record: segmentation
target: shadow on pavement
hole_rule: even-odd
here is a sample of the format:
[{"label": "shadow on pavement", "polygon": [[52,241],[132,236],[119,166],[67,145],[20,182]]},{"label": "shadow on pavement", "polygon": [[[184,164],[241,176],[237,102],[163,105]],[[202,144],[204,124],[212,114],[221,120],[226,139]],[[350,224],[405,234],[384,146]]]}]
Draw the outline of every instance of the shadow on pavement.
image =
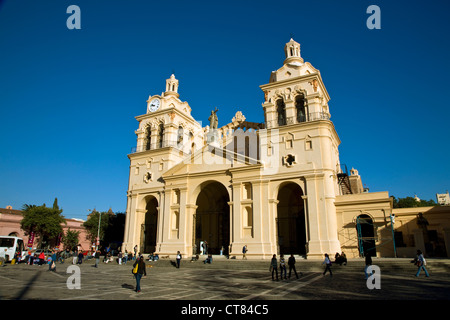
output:
[{"label": "shadow on pavement", "polygon": [[38,278],[41,274],[41,272],[37,272],[23,288],[15,299],[16,300],[21,300],[27,292],[33,285],[33,284]]}]

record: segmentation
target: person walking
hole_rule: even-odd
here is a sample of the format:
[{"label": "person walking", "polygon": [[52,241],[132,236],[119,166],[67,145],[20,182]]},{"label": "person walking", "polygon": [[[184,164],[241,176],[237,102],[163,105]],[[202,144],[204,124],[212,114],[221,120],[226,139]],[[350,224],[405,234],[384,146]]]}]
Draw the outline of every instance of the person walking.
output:
[{"label": "person walking", "polygon": [[52,250],[51,255],[48,256],[48,264],[49,268],[48,271],[55,271],[56,273],[56,254],[54,250],[53,252]]},{"label": "person walking", "polygon": [[208,244],[206,240],[205,240],[203,244],[204,248],[204,255],[208,255]]},{"label": "person walking", "polygon": [[182,258],[182,256],[180,252],[181,251],[177,251],[176,261],[177,267],[178,268],[180,268],[180,262]]},{"label": "person walking", "polygon": [[98,267],[100,260],[100,250],[96,250],[95,255],[94,253],[95,263],[95,268],[99,268]]},{"label": "person walking", "polygon": [[247,260],[246,253],[248,251],[247,249],[247,245],[244,245],[242,250],[243,256],[243,260]]},{"label": "person walking", "polygon": [[299,279],[299,277],[296,271],[295,262],[295,258],[292,253],[288,260],[289,272],[288,277],[290,280],[291,276],[291,271],[293,270],[297,279]]},{"label": "person walking", "polygon": [[367,269],[372,265],[372,261],[371,254],[369,253],[367,253],[365,257],[365,267],[364,271],[365,273],[365,279],[367,280],[369,276],[367,272]]},{"label": "person walking", "polygon": [[134,275],[136,279],[136,290],[134,290],[138,293],[142,291],[141,290],[140,283],[142,276],[146,277],[146,266],[143,255],[142,257],[141,255],[138,260],[137,258],[135,262],[133,265],[133,270],[137,265],[137,271]]},{"label": "person walking", "polygon": [[84,255],[83,256],[83,251],[81,250],[79,251],[78,252],[78,257],[77,264],[82,264]]},{"label": "person walking", "polygon": [[276,256],[275,254],[274,254],[271,260],[270,271],[271,269],[272,275],[272,281],[274,281],[274,272],[276,275],[276,281],[278,281],[278,271],[277,267],[278,267]]},{"label": "person walking", "polygon": [[426,268],[425,269],[426,261],[421,250],[417,250],[417,260],[416,265],[417,263],[418,268],[417,272],[415,276],[419,278],[420,272],[423,269],[425,272],[426,277],[429,277],[429,274]]},{"label": "person walking", "polygon": [[326,253],[324,254],[325,258],[322,264],[325,264],[326,265],[325,269],[323,273],[324,276],[328,270],[330,272],[330,276],[332,276],[331,265],[331,260],[329,258],[328,254]]},{"label": "person walking", "polygon": [[281,279],[283,279],[283,272],[284,274],[284,279],[287,280],[286,267],[285,259],[283,254],[281,254],[280,257],[280,271]]}]

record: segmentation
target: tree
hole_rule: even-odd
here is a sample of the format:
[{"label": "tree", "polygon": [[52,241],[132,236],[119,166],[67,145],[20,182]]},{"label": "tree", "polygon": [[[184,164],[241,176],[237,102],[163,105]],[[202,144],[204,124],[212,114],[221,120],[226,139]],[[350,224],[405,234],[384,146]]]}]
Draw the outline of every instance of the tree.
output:
[{"label": "tree", "polygon": [[392,196],[393,200],[393,207],[396,208],[407,208],[418,207],[435,206],[437,205],[434,200],[421,200],[419,201],[412,197],[400,198],[397,199],[395,196]]},{"label": "tree", "polygon": [[63,236],[62,238],[62,242],[63,242],[66,248],[72,248],[78,244],[79,243],[79,239],[80,231],[73,231],[69,228]]},{"label": "tree", "polygon": [[83,225],[86,229],[88,234],[87,237],[90,241],[95,242],[97,237],[99,220],[101,215],[100,240],[109,243],[116,241],[120,242],[123,240],[125,220],[125,213],[119,213],[115,214],[110,208],[107,212],[102,212],[100,213],[95,210],[89,215],[87,221]]},{"label": "tree", "polygon": [[56,207],[52,208],[47,208],[44,203],[42,206],[30,205],[23,205],[23,218],[21,222],[21,227],[27,236],[33,231],[38,239],[39,247],[43,245],[53,245],[56,243],[58,235],[63,233],[62,224],[66,224],[65,218],[61,215],[62,211],[57,206],[57,201],[56,203]]},{"label": "tree", "polygon": [[87,233],[87,238],[93,243],[95,243],[98,235],[99,219],[101,219],[100,224],[100,229],[99,238],[102,240],[104,237],[105,233],[109,226],[110,222],[110,216],[115,214],[110,210],[112,212],[99,212],[94,209],[92,213],[88,217],[87,221],[84,222],[83,225],[86,229]]}]

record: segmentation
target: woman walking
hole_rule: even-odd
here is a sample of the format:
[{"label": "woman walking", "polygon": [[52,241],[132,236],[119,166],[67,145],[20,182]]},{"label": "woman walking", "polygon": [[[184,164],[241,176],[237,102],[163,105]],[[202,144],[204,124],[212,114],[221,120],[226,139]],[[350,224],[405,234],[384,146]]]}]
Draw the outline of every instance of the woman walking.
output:
[{"label": "woman walking", "polygon": [[140,292],[141,290],[140,285],[140,281],[142,277],[142,276],[146,277],[146,265],[144,259],[145,258],[141,255],[139,259],[137,259],[133,266],[133,270],[137,265],[137,270],[134,274],[134,275],[136,279],[136,292]]},{"label": "woman walking", "polygon": [[426,277],[429,277],[429,274],[426,268],[425,269],[426,261],[421,250],[417,250],[417,260],[416,265],[417,263],[418,269],[416,275],[416,277],[419,277],[420,271],[423,269],[425,272]]}]

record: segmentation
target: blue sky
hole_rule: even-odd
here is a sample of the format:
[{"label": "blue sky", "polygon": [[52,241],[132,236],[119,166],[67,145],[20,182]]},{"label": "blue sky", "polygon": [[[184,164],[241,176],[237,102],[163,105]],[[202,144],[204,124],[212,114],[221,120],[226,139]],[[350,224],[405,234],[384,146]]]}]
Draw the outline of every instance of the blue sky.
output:
[{"label": "blue sky", "polygon": [[[164,92],[166,80],[173,71],[180,82],[180,100],[189,102],[194,118],[206,124],[211,109],[219,107],[219,126],[228,123],[239,109],[249,121],[263,122],[263,94],[259,86],[268,83],[270,72],[281,67],[284,59],[283,45],[292,37],[301,44],[301,56],[320,71],[331,98],[329,105],[332,119],[342,142],[339,149],[342,163],[359,170],[364,183],[372,191],[386,191],[397,197],[415,196],[435,200],[435,194],[450,190],[448,86],[450,37],[449,1],[443,1],[248,1],[103,1],[95,0],[47,1],[0,0],[0,207],[11,205],[18,210],[24,204],[52,204],[56,196],[67,218],[86,218],[89,209],[125,212],[129,164],[127,155],[136,144],[137,116],[145,113],[148,96]],[[369,30],[366,26],[367,6],[377,4],[381,10],[381,30]],[[66,27],[67,7],[74,4],[81,8],[81,30],[70,30]]]}]

